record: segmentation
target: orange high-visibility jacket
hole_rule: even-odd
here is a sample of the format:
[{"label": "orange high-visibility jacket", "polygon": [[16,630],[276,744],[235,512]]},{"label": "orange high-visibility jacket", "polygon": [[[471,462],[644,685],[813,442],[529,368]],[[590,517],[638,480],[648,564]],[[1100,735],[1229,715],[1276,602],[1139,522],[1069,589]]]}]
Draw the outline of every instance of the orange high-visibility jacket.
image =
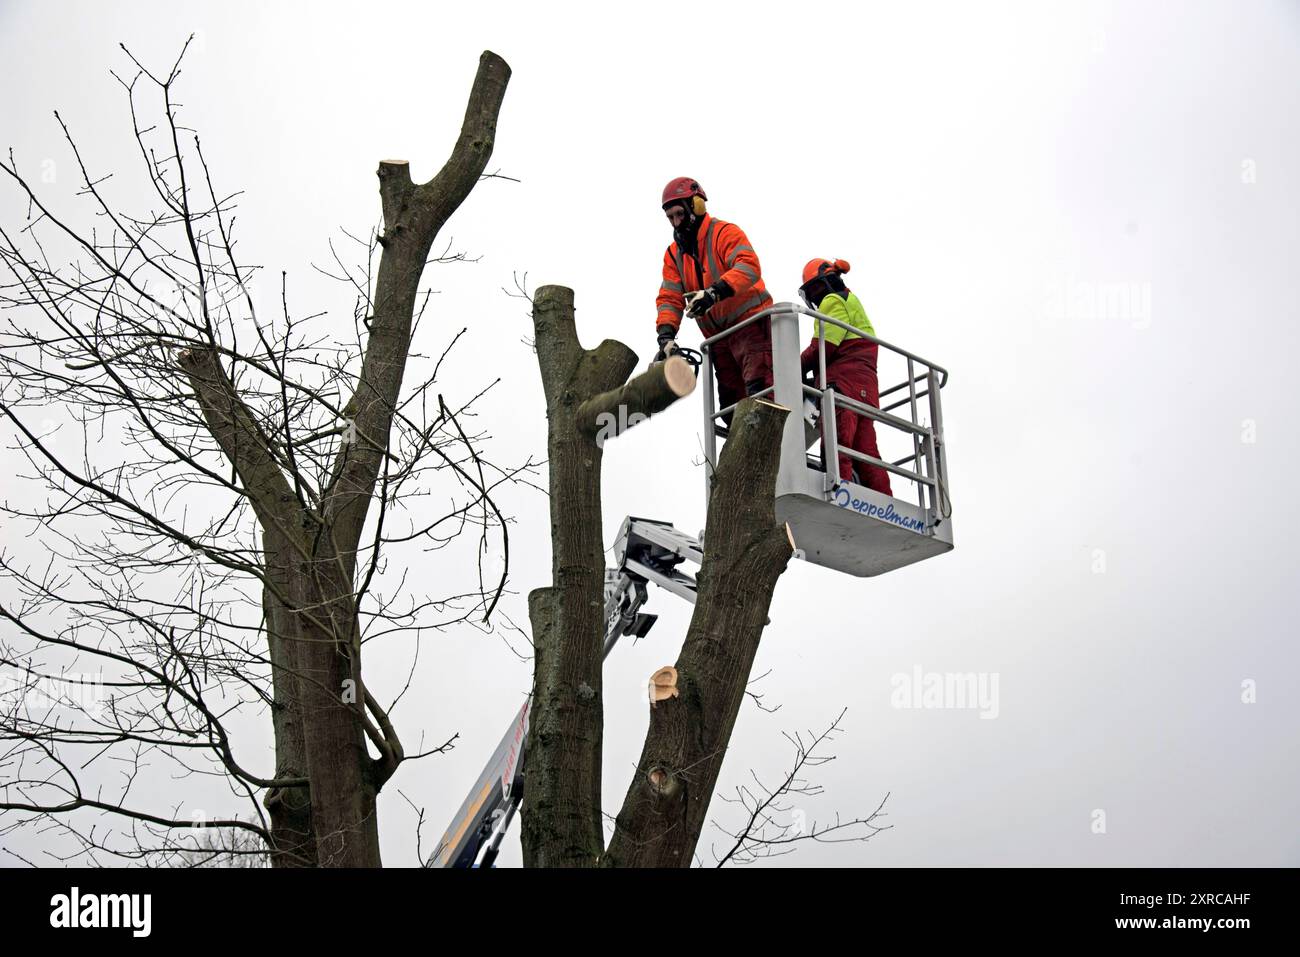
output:
[{"label": "orange high-visibility jacket", "polygon": [[683,315],[685,294],[706,288],[719,280],[725,280],[735,293],[713,306],[699,321],[701,332],[708,337],[774,304],[762,281],[759,261],[744,232],[734,224],[715,219],[706,214],[700,222],[697,235],[698,258],[683,254],[675,240],[666,250],[663,266],[663,278],[657,301],[656,327],[666,325],[679,329]]}]

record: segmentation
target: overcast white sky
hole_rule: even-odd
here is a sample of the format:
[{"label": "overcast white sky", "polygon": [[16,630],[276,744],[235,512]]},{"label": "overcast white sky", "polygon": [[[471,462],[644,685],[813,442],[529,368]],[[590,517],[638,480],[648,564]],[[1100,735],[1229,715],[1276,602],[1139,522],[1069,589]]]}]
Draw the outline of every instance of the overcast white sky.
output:
[{"label": "overcast white sky", "polygon": [[[341,227],[362,233],[378,221],[377,160],[407,157],[418,180],[435,172],[455,138],[480,51],[492,48],[514,68],[491,166],[523,182],[486,181],[443,233],[480,261],[432,268],[425,280],[437,290],[424,348],[468,325],[468,347],[446,391],[461,394],[501,376],[484,414],[499,461],[545,456],[545,421],[526,305],[501,293],[514,273],[575,288],[583,341],[620,338],[649,359],[662,249],[671,238],[657,203],[664,181],[689,174],[705,184],[712,213],[747,230],[776,299],[793,299],[806,259],[841,256],[879,334],[950,369],[944,404],[957,549],[945,556],[869,581],[795,563],[779,583],[756,669],[774,715],[745,704],[721,784],[774,776],[791,754],[780,732],[823,727],[847,706],[836,760],[815,773],[826,794],[799,804],[810,820],[869,813],[887,792],[890,829],[866,844],[807,845],[783,863],[835,865],[1300,865],[1296,471],[1300,458],[1294,419],[1300,229],[1300,6],[1290,2],[1085,4],[520,4],[333,4],[0,2],[0,138],[27,170],[71,162],[51,111],[58,109],[90,159],[128,197],[142,194],[124,98],[108,71],[130,69],[118,42],[163,69],[195,31],[180,94],[222,190],[244,189],[239,226],[244,260],[287,272],[303,311],[328,308],[347,321],[352,301],[310,271]],[[417,686],[395,717],[407,740],[462,736],[454,753],[405,767],[380,798],[385,862],[415,864],[411,801],[426,808],[425,849],[436,840],[517,709],[531,672],[497,637],[468,629],[428,641]],[[627,514],[659,518],[695,533],[704,519],[698,395],[609,445],[605,458],[605,540]],[[649,608],[663,616],[646,640],[620,649],[606,667],[606,810],[619,807],[646,728],[645,677],[676,657],[690,608],[660,592]],[[891,707],[891,676],[916,669],[998,675],[998,714]],[[511,616],[525,622],[524,594],[549,579],[546,499],[521,488],[501,503],[513,514]],[[377,656],[366,667],[372,685],[400,687],[410,658]],[[1095,307],[1094,294],[1131,292],[1133,310]],[[5,224],[24,213],[9,187],[0,193]],[[34,832],[5,844],[32,856],[42,849]],[[266,762],[269,727],[245,751]],[[715,801],[717,819],[734,824],[737,810]],[[517,828],[500,863],[518,863]],[[1257,681],[1257,703],[1241,702],[1245,680]],[[75,184],[63,175],[50,188],[65,199]]]}]

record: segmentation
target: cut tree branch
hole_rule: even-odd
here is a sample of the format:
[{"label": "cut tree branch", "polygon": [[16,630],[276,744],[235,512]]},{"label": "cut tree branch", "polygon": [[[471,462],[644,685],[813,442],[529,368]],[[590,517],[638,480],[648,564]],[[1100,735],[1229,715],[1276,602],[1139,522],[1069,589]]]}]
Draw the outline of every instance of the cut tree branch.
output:
[{"label": "cut tree branch", "polygon": [[679,356],[671,356],[664,362],[654,364],[645,372],[618,388],[602,393],[582,403],[576,411],[577,428],[585,434],[595,436],[598,445],[602,445],[605,438],[620,434],[639,422],[665,409],[694,390],[696,382],[692,366]]}]

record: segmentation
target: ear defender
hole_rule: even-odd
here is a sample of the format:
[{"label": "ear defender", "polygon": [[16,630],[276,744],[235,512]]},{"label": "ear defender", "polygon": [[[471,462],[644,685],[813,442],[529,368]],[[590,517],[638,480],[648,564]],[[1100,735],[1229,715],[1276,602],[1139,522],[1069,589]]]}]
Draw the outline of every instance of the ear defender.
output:
[{"label": "ear defender", "polygon": [[705,200],[701,197],[697,195],[692,198],[692,209],[695,215],[702,216],[705,214],[706,210]]}]

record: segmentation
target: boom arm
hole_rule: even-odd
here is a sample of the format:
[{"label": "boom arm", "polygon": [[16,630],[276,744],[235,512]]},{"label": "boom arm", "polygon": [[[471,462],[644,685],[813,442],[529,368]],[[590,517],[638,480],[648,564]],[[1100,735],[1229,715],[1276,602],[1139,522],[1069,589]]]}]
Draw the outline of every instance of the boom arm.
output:
[{"label": "boom arm", "polygon": [[[667,523],[628,516],[621,528],[613,550],[618,567],[606,569],[604,657],[608,656],[623,635],[646,636],[658,616],[639,611],[648,599],[648,584],[653,583],[694,604],[696,595],[696,580],[676,567],[686,562],[701,563],[703,555],[701,543]],[[523,799],[526,750],[530,702],[525,702],[442,838],[426,866],[435,867],[459,867],[492,866],[506,832]]]}]

